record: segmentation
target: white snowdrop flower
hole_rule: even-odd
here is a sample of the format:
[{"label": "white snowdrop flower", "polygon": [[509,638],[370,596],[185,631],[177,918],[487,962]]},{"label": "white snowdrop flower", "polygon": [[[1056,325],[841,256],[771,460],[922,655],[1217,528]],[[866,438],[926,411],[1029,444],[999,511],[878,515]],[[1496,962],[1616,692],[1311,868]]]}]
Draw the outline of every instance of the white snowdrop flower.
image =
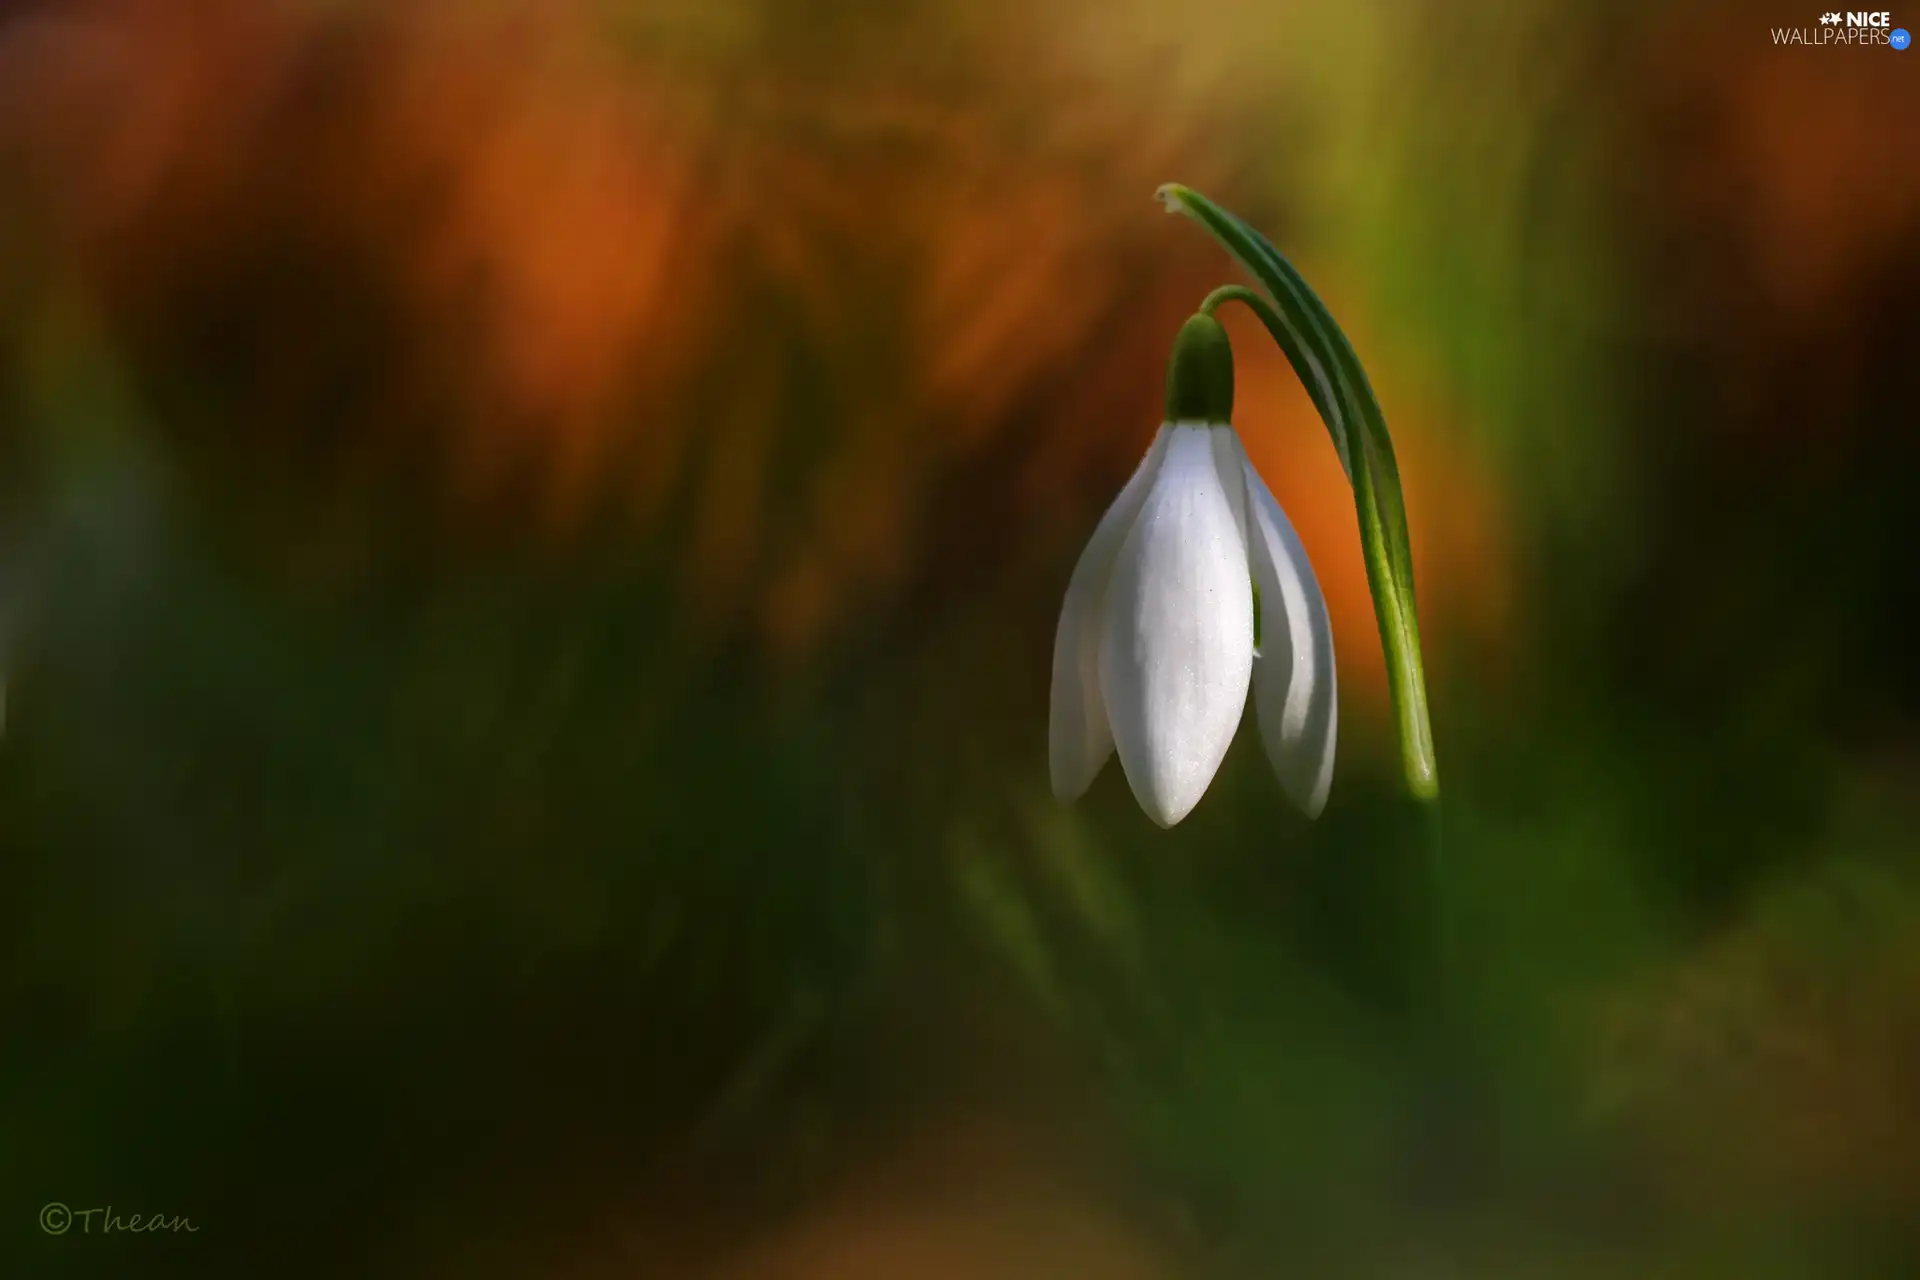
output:
[{"label": "white snowdrop flower", "polygon": [[1325,601],[1294,528],[1250,463],[1230,422],[1233,394],[1232,360],[1226,333],[1209,314],[1190,318],[1177,337],[1169,370],[1166,418],[1140,466],[1098,524],[1070,579],[1056,635],[1050,714],[1050,763],[1053,791],[1063,801],[1081,796],[1116,749],[1135,798],[1154,821],[1169,828],[1192,811],[1214,777],[1238,728],[1251,687],[1262,741],[1286,795],[1311,818],[1325,803],[1332,775],[1337,719],[1334,653]]}]

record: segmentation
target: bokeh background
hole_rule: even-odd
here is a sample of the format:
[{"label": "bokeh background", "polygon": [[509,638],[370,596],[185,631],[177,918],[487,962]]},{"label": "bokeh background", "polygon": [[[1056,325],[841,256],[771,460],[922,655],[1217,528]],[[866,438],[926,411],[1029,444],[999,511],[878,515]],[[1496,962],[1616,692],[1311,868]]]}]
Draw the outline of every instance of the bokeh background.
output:
[{"label": "bokeh background", "polygon": [[[1920,1274],[1920,773],[1914,379],[1920,342],[1920,52],[1774,47],[1767,28],[1818,21],[1785,5],[1059,0],[558,0],[13,2],[0,8],[0,657],[0,1269],[9,1276],[824,1277],[1890,1277]],[[1045,714],[1052,628],[1070,566],[1155,427],[1168,341],[1230,262],[1150,196],[1167,179],[1195,185],[1263,227],[1328,299],[1371,371],[1403,458],[1448,815],[1437,891],[1396,796],[1382,673],[1348,492],[1310,406],[1259,329],[1235,314],[1241,429],[1315,559],[1339,637],[1343,736],[1331,806],[1316,824],[1289,811],[1248,733],[1191,819],[1165,834],[1138,813],[1115,766],[1072,808],[1047,794]],[[189,1217],[193,1235],[45,1235],[34,1218],[45,1202]]]}]

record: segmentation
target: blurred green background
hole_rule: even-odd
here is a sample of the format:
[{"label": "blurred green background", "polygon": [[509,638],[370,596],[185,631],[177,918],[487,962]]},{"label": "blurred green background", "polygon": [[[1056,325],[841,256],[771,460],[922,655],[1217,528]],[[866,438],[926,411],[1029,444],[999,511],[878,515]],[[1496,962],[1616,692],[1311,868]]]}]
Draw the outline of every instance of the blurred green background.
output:
[{"label": "blurred green background", "polygon": [[[1816,21],[1783,5],[1409,4],[683,0],[410,5],[82,0],[0,8],[0,1043],[0,1272],[8,1276],[961,1277],[1890,1277],[1920,1274],[1920,769],[1913,353],[1920,345],[1914,53],[1775,47],[1767,29]],[[1402,450],[1449,828],[1437,904],[1396,794],[1382,675],[1347,492],[1307,401],[1257,328],[1234,319],[1247,445],[1315,556],[1340,643],[1343,742],[1327,814],[1299,819],[1246,734],[1193,817],[1163,833],[1137,811],[1115,765],[1071,808],[1047,794],[1045,705],[1054,619],[1075,556],[1154,430],[1167,343],[1230,262],[1150,194],[1183,180],[1260,225],[1319,288],[1364,358]],[[45,1234],[35,1215],[47,1202],[188,1217],[193,1234]],[[1435,912],[1448,922],[1453,969],[1432,980]]]}]

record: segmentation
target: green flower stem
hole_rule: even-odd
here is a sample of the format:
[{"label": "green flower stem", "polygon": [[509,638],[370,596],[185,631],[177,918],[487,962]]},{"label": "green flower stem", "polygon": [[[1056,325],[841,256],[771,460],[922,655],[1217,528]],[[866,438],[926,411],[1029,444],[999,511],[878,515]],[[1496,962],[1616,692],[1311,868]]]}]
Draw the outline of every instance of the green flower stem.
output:
[{"label": "green flower stem", "polygon": [[1352,345],[1313,290],[1264,236],[1234,215],[1189,188],[1169,183],[1156,193],[1170,211],[1184,213],[1199,222],[1263,288],[1231,284],[1212,291],[1200,305],[1200,314],[1209,316],[1229,302],[1239,302],[1254,312],[1286,357],[1326,427],[1352,487],[1365,566],[1387,669],[1404,783],[1412,799],[1425,856],[1420,871],[1428,913],[1433,971],[1425,975],[1433,993],[1443,1005],[1452,967],[1452,942],[1443,892],[1441,815],[1438,779],[1415,604],[1410,542],[1397,463],[1382,411]]},{"label": "green flower stem", "polygon": [[1410,794],[1423,805],[1437,805],[1439,789],[1415,605],[1410,547],[1397,464],[1381,410],[1351,344],[1306,282],[1266,239],[1241,220],[1193,190],[1171,183],[1157,193],[1171,210],[1188,214],[1203,225],[1265,288],[1265,294],[1241,285],[1214,291],[1201,306],[1204,314],[1232,299],[1248,305],[1262,321],[1295,370],[1326,425],[1353,488],[1364,559],[1386,661],[1404,780]]},{"label": "green flower stem", "polygon": [[1331,409],[1332,385],[1309,357],[1300,339],[1266,296],[1244,285],[1226,285],[1215,289],[1203,300],[1197,311],[1212,317],[1226,302],[1239,301],[1257,316],[1285,355],[1321,417],[1328,425],[1341,465],[1351,484],[1352,476],[1347,443],[1339,414]]}]

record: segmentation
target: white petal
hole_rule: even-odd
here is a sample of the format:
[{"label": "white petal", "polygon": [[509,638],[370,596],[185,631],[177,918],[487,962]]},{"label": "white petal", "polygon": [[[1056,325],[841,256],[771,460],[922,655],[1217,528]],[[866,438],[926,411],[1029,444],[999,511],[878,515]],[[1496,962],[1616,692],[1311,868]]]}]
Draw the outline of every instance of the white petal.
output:
[{"label": "white petal", "polygon": [[1051,785],[1057,798],[1070,801],[1085,793],[1112,752],[1114,744],[1099,689],[1098,662],[1101,609],[1119,549],[1138,516],[1167,447],[1170,430],[1163,426],[1133,475],[1097,525],[1070,578],[1056,634],[1051,691],[1049,736]]},{"label": "white petal", "polygon": [[1261,598],[1261,647],[1254,664],[1253,683],[1260,732],[1267,754],[1288,797],[1310,817],[1317,817],[1324,806],[1332,778],[1337,730],[1336,672],[1331,627],[1325,602],[1304,548],[1292,525],[1242,451],[1241,463],[1248,495],[1248,525],[1251,567]]},{"label": "white petal", "polygon": [[1183,818],[1204,794],[1225,754],[1244,711],[1253,661],[1251,591],[1244,535],[1230,491],[1245,484],[1234,471],[1223,477],[1215,459],[1215,434],[1231,435],[1229,428],[1179,424],[1170,432],[1171,440],[1138,519],[1122,547],[1106,603],[1099,662],[1100,681],[1121,762],[1137,800],[1153,820],[1168,828]]}]

